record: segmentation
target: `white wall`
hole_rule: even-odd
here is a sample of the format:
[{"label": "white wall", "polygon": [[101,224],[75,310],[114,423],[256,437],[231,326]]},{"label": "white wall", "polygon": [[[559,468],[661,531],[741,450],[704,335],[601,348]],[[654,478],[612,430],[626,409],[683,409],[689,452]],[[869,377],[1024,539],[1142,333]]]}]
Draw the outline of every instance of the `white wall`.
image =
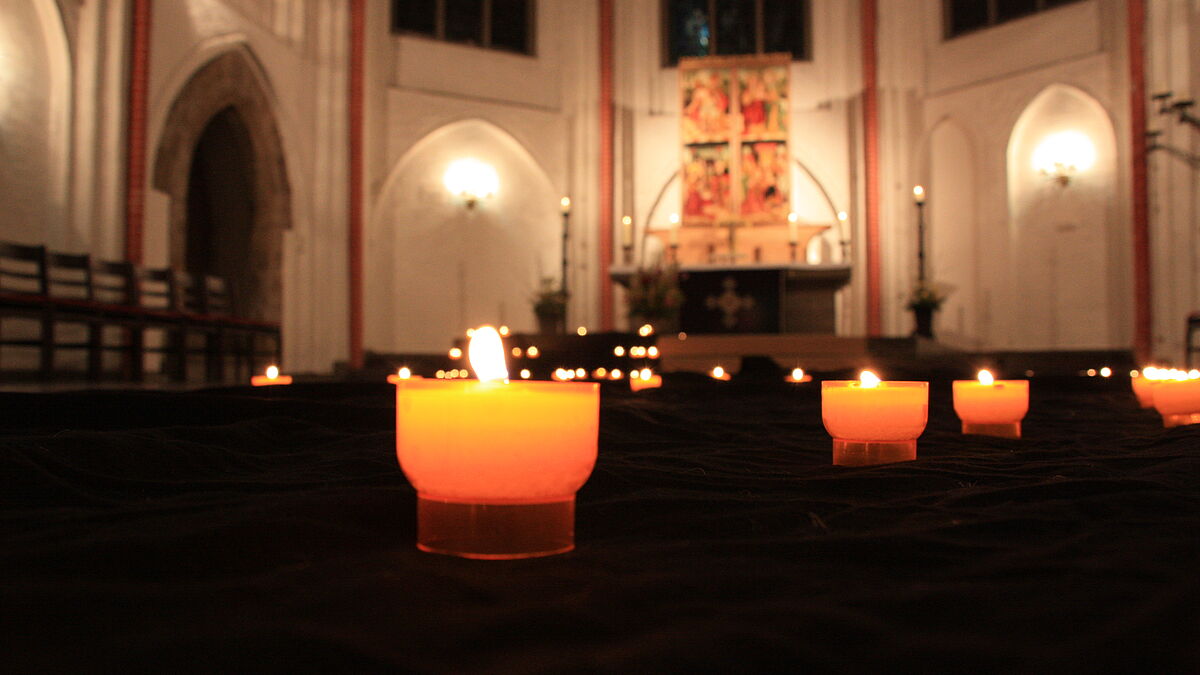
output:
[{"label": "white wall", "polygon": [[348,355],[346,156],[348,11],[346,3],[335,0],[314,0],[302,3],[194,0],[156,1],[153,7],[148,133],[147,210],[145,264],[167,265],[169,248],[165,204],[149,186],[153,163],[167,113],[190,77],[212,58],[241,44],[261,66],[263,79],[284,148],[286,172],[292,189],[292,224],[283,241],[283,301],[284,367],[294,371],[326,371]]},{"label": "white wall", "polygon": [[66,154],[70,104],[70,58],[60,16],[52,0],[0,3],[0,130],[0,202],[5,206],[0,212],[0,239],[61,247],[68,243],[68,234],[62,220],[66,210],[66,172],[70,159]]},{"label": "white wall", "polygon": [[[535,54],[527,56],[386,33],[386,24],[374,27],[377,98],[368,106],[369,126],[377,134],[369,176],[371,191],[366,264],[366,349],[375,351],[442,352],[464,328],[484,322],[507,322],[514,330],[535,328],[530,297],[540,276],[559,277],[561,222],[558,203],[563,194],[572,196],[569,322],[595,326],[600,318],[596,214],[599,205],[594,171],[599,149],[594,130],[598,83],[597,8],[591,0],[543,0],[538,3]],[[496,168],[501,185],[499,194],[469,212],[441,186],[446,164],[462,156],[486,160]]]}]

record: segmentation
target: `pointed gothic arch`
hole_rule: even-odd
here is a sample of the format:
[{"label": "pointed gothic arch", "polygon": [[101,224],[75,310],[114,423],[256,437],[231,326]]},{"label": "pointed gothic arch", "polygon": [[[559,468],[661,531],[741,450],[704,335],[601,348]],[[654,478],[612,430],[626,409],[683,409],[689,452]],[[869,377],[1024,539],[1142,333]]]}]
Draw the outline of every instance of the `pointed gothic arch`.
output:
[{"label": "pointed gothic arch", "polygon": [[244,261],[239,267],[222,270],[236,286],[241,313],[251,318],[278,321],[281,315],[283,231],[291,225],[291,191],[280,134],[273,109],[270,85],[259,63],[246,45],[238,44],[198,67],[174,98],[164,123],[155,156],[151,185],[169,196],[167,233],[171,266],[185,270],[188,261],[189,187],[195,184],[192,173],[201,139],[212,134],[214,123],[235,130],[245,138],[249,196],[248,232],[244,234],[245,250],[234,252]]}]

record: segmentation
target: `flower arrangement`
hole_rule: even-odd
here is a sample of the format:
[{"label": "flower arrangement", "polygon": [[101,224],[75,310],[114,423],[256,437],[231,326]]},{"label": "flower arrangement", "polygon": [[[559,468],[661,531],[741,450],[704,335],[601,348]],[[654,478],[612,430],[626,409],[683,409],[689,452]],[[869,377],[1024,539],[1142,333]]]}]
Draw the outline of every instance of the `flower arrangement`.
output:
[{"label": "flower arrangement", "polygon": [[946,295],[937,289],[932,285],[924,283],[920,283],[914,287],[907,304],[908,309],[915,311],[920,310],[930,310],[935,311],[939,309],[946,299]]},{"label": "flower arrangement", "polygon": [[639,270],[633,275],[627,296],[629,314],[646,320],[663,319],[672,319],[677,316],[683,303],[684,297],[679,285],[677,268],[673,266]]},{"label": "flower arrangement", "polygon": [[553,277],[543,277],[540,281],[538,289],[531,298],[535,315],[540,319],[548,319],[553,320],[565,317],[567,306],[568,294],[562,290]]}]

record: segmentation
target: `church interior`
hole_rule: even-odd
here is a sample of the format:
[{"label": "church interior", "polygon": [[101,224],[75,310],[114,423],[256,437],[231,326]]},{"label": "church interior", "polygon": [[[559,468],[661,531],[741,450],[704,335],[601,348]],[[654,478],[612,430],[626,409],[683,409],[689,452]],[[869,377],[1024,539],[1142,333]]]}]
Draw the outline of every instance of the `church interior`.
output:
[{"label": "church interior", "polygon": [[1200,184],[1200,3],[1196,0],[5,0],[0,5],[0,424],[4,642],[17,670],[396,670],[410,672],[574,672],[718,670],[1198,672],[1200,650]]}]

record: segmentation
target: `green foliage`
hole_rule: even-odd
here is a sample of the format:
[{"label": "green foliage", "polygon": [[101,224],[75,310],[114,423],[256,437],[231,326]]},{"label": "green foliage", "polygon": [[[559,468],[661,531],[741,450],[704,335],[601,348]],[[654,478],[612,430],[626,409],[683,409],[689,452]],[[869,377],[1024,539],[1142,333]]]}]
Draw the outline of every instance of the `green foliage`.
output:
[{"label": "green foliage", "polygon": [[921,309],[925,308],[937,311],[946,299],[946,295],[937,290],[934,286],[927,284],[918,284],[913,290],[911,294],[907,305],[908,309],[913,310]]},{"label": "green foliage", "polygon": [[536,316],[551,319],[564,317],[566,313],[568,294],[564,292],[553,277],[543,277],[540,282],[539,287],[532,297],[533,309]]}]

